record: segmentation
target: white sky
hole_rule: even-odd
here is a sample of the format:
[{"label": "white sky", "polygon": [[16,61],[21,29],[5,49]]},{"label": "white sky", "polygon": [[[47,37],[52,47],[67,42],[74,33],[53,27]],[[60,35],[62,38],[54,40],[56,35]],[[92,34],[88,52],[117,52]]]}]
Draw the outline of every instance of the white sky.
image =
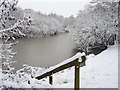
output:
[{"label": "white sky", "polygon": [[67,17],[71,15],[76,16],[79,10],[83,10],[85,5],[89,3],[91,0],[19,0],[18,6],[19,6],[24,9],[26,9],[30,8],[36,11],[39,11],[45,14],[54,13],[55,13],[59,15],[63,15],[61,16]]}]

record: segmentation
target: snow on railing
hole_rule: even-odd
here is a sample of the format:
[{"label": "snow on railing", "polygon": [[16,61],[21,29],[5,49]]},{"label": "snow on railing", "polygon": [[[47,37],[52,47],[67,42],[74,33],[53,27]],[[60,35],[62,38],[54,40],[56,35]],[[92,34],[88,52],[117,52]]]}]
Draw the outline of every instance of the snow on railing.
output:
[{"label": "snow on railing", "polygon": [[77,54],[70,58],[64,61],[57,65],[53,66],[48,69],[47,69],[42,73],[38,76],[35,78],[39,80],[44,78],[48,76],[49,76],[49,83],[52,84],[52,76],[53,74],[65,69],[69,68],[73,66],[75,66],[75,89],[78,88],[79,88],[79,68],[83,66],[85,66],[86,57],[85,53],[77,53]]},{"label": "snow on railing", "polygon": [[85,53],[79,53],[81,52],[78,53],[72,57],[54,66],[52,66],[44,71],[44,72],[39,75],[40,76],[55,69],[56,68],[57,68],[63,65],[73,61],[77,59],[78,59],[78,62],[82,62],[81,56],[85,56]]}]

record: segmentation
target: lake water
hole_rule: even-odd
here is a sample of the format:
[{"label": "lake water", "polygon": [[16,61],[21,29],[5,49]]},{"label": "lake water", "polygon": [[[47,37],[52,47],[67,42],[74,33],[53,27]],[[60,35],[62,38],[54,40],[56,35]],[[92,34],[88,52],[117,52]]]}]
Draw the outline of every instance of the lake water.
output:
[{"label": "lake water", "polygon": [[17,53],[14,57],[13,59],[16,61],[17,61],[14,65],[16,69],[21,69],[23,64],[27,64],[33,66],[43,67],[47,67],[58,64],[59,63],[65,60],[66,59],[67,59],[76,54],[75,49],[74,51],[75,46],[73,42],[70,34],[69,33],[67,34],[62,34],[54,36],[41,38],[31,38],[17,39],[17,41],[19,41],[17,45],[16,46],[15,45],[13,50],[16,51],[17,51]]}]

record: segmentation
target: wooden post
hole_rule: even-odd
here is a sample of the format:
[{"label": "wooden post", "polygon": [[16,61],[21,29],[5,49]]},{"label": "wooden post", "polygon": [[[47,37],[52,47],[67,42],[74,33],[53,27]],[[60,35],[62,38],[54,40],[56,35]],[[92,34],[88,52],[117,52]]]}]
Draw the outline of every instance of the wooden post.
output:
[{"label": "wooden post", "polygon": [[53,82],[52,77],[50,74],[49,78],[49,82],[52,86]]},{"label": "wooden post", "polygon": [[79,69],[80,69],[79,65],[75,65],[75,83],[74,88],[75,90],[79,90]]}]

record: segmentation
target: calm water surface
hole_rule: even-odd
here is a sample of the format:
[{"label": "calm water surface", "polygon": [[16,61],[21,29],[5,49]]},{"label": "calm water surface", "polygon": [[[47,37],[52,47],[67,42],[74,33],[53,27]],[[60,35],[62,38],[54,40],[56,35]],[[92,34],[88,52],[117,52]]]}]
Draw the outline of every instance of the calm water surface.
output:
[{"label": "calm water surface", "polygon": [[13,59],[18,62],[14,63],[16,69],[21,69],[23,64],[27,64],[33,66],[43,67],[47,67],[58,64],[59,63],[66,59],[71,57],[72,56],[76,53],[74,50],[75,46],[70,35],[71,34],[62,34],[60,35],[53,36],[51,37],[38,38],[34,38],[16,39],[20,42],[14,47],[14,51],[17,51],[17,53]]}]

